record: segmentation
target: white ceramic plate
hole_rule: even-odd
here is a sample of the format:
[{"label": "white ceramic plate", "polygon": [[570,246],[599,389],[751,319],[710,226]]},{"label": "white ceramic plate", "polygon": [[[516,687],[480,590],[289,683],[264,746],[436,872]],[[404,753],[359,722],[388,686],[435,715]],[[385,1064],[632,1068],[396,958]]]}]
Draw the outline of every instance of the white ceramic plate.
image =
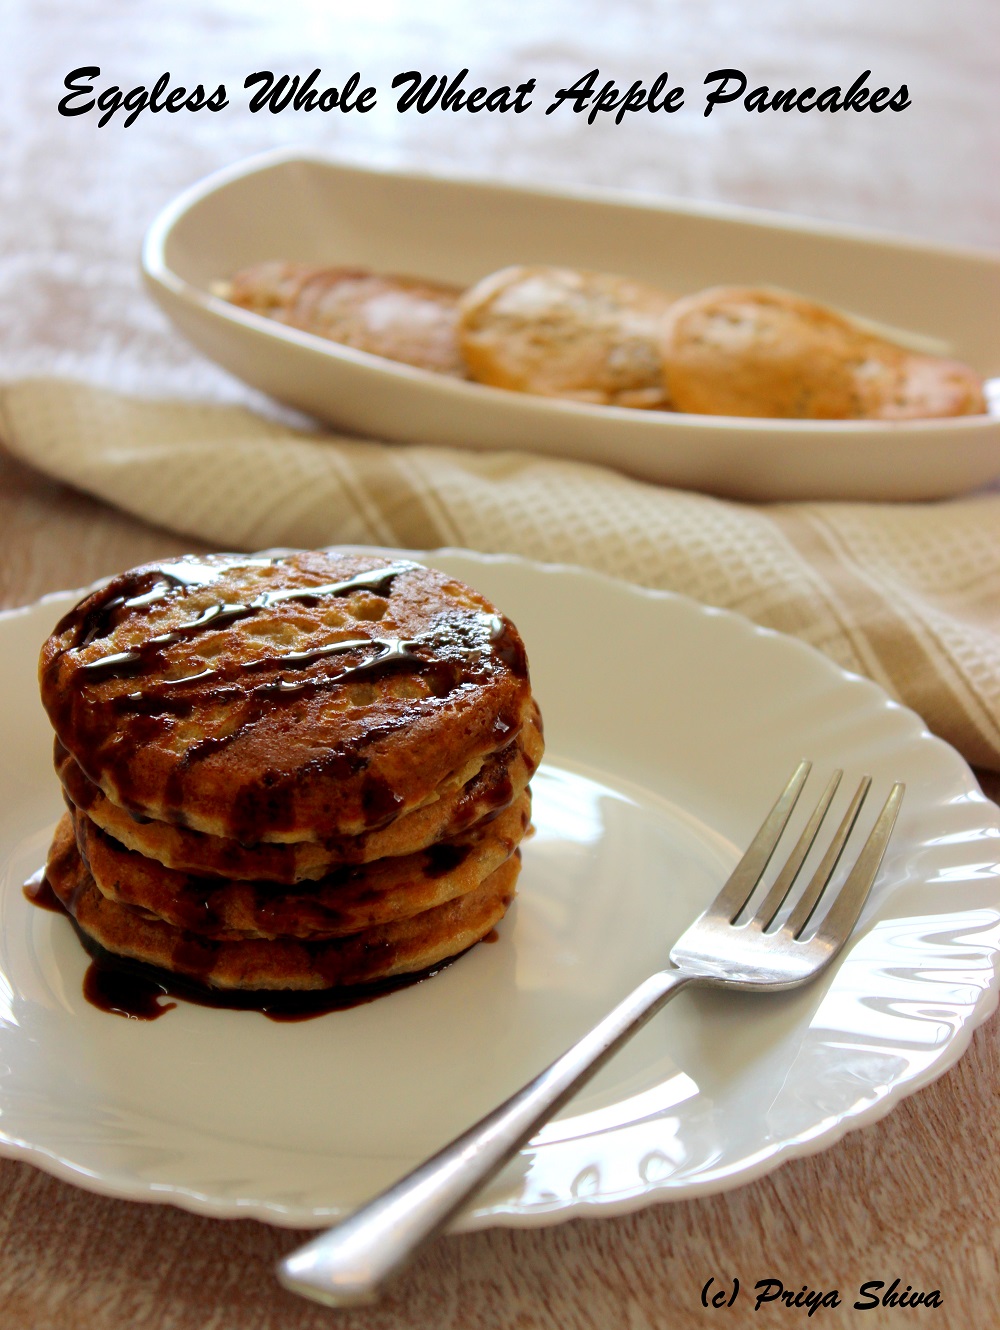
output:
[{"label": "white ceramic plate", "polygon": [[60,803],[35,681],[36,650],[72,597],[60,596],[0,619],[3,773],[0,794],[0,1149],[86,1187],[132,1199],[168,1201],[215,1216],[249,1215],[282,1225],[313,1226],[354,1205],[439,1146],[543,1066],[667,956],[670,944],[715,891],[800,756],[846,769],[845,787],[870,770],[878,803],[897,777],[908,784],[900,820],[856,939],[831,974],[803,991],[780,995],[683,994],[651,1023],[487,1190],[457,1226],[546,1224],[585,1212],[618,1213],[658,1200],[713,1192],[753,1178],[878,1116],[951,1065],[996,1002],[996,952],[1000,943],[999,816],[954,750],[927,734],[917,717],[803,645],[681,598],[639,590],[583,572],[460,553],[438,553],[427,559],[481,588],[516,619],[529,645],[535,689],[544,711],[549,751],[535,782],[537,836],[526,844],[520,892],[495,945],[478,947],[432,980],[352,1010],[297,1024],[274,1024],[256,1012],[217,1011],[183,1004],[153,1023],[132,1022],[94,1009],[81,997],[86,958],[67,921],[27,904],[20,883],[41,862]]},{"label": "white ceramic plate", "polygon": [[657,202],[606,194],[570,194],[360,169],[283,151],[258,157],[208,178],[168,206],[150,227],[142,255],[147,286],[177,327],[201,350],[250,384],[341,429],[377,438],[488,450],[510,448],[614,466],[646,480],[750,499],[928,499],[960,493],[1000,475],[1000,419],[996,415],[927,422],[770,421],[686,415],[585,405],[488,388],[413,369],[306,334],[241,310],[212,295],[210,286],[246,264],[276,258],[374,269],[468,283],[511,263],[550,263],[621,273],[682,293],[718,283],[781,286],[889,327],[915,346],[963,359],[985,376],[1000,375],[1000,258],[737,209]]}]

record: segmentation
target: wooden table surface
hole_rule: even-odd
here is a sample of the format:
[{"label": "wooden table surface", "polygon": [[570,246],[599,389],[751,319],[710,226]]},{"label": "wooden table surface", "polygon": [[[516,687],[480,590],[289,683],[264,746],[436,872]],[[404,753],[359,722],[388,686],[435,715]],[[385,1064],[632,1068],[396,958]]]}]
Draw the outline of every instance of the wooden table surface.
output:
[{"label": "wooden table surface", "polygon": [[[4,92],[0,224],[0,374],[66,373],[132,391],[256,403],[252,394],[191,352],[141,294],[135,260],[144,225],[181,186],[250,152],[298,141],[354,161],[737,202],[981,247],[1000,244],[1000,140],[994,102],[1000,11],[992,0],[843,0],[837,7],[805,0],[763,0],[750,7],[723,0],[591,0],[487,6],[476,20],[462,1],[268,4],[265,0],[78,0],[71,9],[48,0],[6,0],[0,71]],[[20,1162],[0,1161],[0,1325],[5,1330],[296,1330],[338,1323],[353,1327],[627,1327],[795,1324],[804,1309],[701,1306],[705,1281],[781,1279],[787,1289],[840,1290],[841,1307],[817,1311],[815,1324],[991,1326],[1000,1285],[1000,1028],[995,1018],[979,1028],[960,1063],[882,1120],[757,1182],[708,1199],[655,1206],[621,1219],[576,1221],[539,1231],[493,1231],[439,1241],[376,1309],[329,1313],[279,1291],[271,1267],[299,1236],[254,1222],[216,1222],[173,1209],[108,1200],[65,1185]],[[12,606],[193,543],[141,524],[0,455],[0,606]],[[396,72],[454,73],[465,66],[490,87],[536,77],[539,89],[559,87],[595,67],[624,86],[664,70],[690,90],[690,104],[674,116],[635,114],[622,125],[533,108],[521,116],[399,115],[387,93]],[[703,76],[725,66],[745,70],[751,86],[848,84],[867,69],[873,86],[907,84],[913,105],[900,114],[754,114],[732,105],[706,118],[699,111]],[[232,104],[220,113],[142,114],[131,127],[56,113],[66,74],[85,64],[101,67],[96,87],[149,85],[166,70],[177,84],[226,82]],[[316,66],[337,83],[356,69],[386,94],[370,115],[248,112],[241,83],[256,70],[307,73]],[[869,1279],[941,1292],[941,1309],[852,1311],[857,1288]]]}]

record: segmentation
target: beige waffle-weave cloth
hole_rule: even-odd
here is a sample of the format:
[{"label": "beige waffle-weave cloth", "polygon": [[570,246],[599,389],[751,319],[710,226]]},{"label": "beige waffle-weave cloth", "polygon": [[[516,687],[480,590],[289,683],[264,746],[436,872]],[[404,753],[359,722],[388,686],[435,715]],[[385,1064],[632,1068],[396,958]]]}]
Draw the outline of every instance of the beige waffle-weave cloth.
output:
[{"label": "beige waffle-weave cloth", "polygon": [[799,637],[851,671],[868,676],[918,713],[974,765],[1000,771],[1000,494],[930,504],[792,503],[752,506],[640,483],[603,468],[511,452],[478,453],[447,448],[391,445],[299,431],[239,407],[136,400],[74,382],[36,378],[0,389],[0,434],[11,451],[40,470],[155,524],[234,550],[350,543],[429,549],[445,545],[571,563],[740,612],[761,625]]}]

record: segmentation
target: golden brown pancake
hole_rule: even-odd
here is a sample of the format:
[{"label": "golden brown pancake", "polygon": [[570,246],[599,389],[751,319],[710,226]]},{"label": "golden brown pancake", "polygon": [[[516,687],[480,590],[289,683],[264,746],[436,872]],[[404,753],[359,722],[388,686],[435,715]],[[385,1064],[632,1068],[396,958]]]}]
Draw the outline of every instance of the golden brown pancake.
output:
[{"label": "golden brown pancake", "polygon": [[319,939],[346,935],[416,915],[476,888],[511,856],[530,822],[530,795],[526,793],[500,815],[415,854],[382,859],[368,865],[346,867],[318,881],[290,888],[267,882],[241,882],[177,872],[120,845],[78,812],[72,819],[79,852],[102,896],[178,927],[224,941],[253,937]]},{"label": "golden brown pancake", "polygon": [[149,964],[204,985],[225,989],[313,990],[367,983],[402,974],[419,972],[467,949],[485,936],[502,917],[513,898],[520,864],[517,852],[474,890],[410,918],[332,940],[309,942],[288,939],[270,940],[216,941],[170,925],[104,897],[94,883],[77,849],[69,816],[61,821],[51,847],[46,872],[52,890],[87,936],[111,954]]},{"label": "golden brown pancake", "polygon": [[897,420],[956,416],[986,411],[981,382],[971,369],[954,361],[916,354],[872,334],[833,311],[786,292],[751,288],[717,287],[674,302],[663,321],[662,347],[664,378],[676,411],[744,417]]},{"label": "golden brown pancake", "polygon": [[672,297],[650,287],[618,276],[563,268],[535,266],[507,268],[487,276],[464,294],[459,303],[459,344],[471,377],[479,382],[511,390],[601,404],[658,409],[668,408],[659,348],[661,321]]},{"label": "golden brown pancake", "polygon": [[378,556],[306,551],[276,558],[218,555],[162,561],[122,573],[66,614],[43,647],[39,670],[42,698],[60,742],[111,802],[133,814],[243,843],[316,841],[369,833],[433,801],[449,781],[463,785],[491,755],[505,749],[521,730],[532,708],[525,650],[516,629],[485,598],[444,573]]},{"label": "golden brown pancake", "polygon": [[460,288],[433,281],[373,273],[366,269],[338,268],[274,261],[259,264],[236,273],[225,290],[226,298],[234,304],[312,334],[389,359],[440,373],[464,378],[465,370],[456,339],[456,306]]},{"label": "golden brown pancake", "polygon": [[411,854],[458,833],[514,802],[523,792],[541,759],[544,748],[538,709],[532,704],[524,726],[513,743],[487,760],[467,784],[437,791],[439,797],[383,827],[357,836],[288,843],[263,842],[245,846],[235,841],[156,821],[138,820],[113,802],[85,776],[77,763],[56,740],[55,767],[70,802],[121,844],[176,870],[240,880],[267,880],[287,885],[324,876],[340,864],[364,864],[384,857]]}]

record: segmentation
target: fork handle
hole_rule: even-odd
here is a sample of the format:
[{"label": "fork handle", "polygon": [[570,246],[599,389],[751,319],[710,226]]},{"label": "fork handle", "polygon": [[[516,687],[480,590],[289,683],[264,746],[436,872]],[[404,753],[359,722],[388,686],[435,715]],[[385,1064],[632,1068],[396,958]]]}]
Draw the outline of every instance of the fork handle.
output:
[{"label": "fork handle", "polygon": [[492,1177],[531,1137],[671,996],[697,976],[675,969],[656,973],[636,988],[588,1033],[525,1086],[447,1146],[333,1228],[287,1256],[278,1266],[279,1279],[288,1289],[333,1307],[374,1301],[381,1283],[409,1263],[423,1244],[439,1233],[464,1203]]}]

